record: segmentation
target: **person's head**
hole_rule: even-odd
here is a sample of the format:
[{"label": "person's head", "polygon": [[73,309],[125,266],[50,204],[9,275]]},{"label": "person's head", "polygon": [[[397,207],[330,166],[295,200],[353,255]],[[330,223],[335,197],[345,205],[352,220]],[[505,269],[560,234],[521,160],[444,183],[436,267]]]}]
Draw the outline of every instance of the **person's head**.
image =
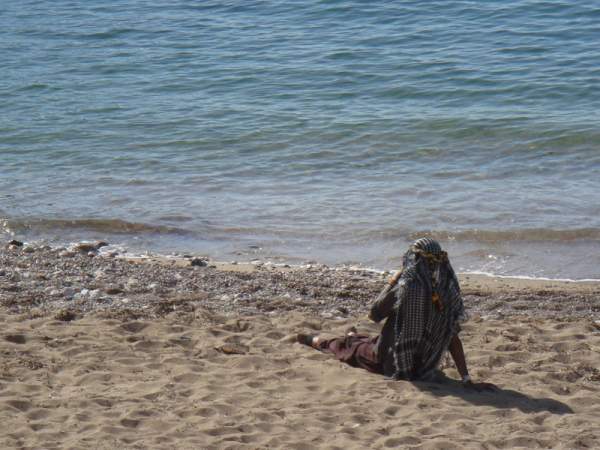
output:
[{"label": "person's head", "polygon": [[448,263],[448,257],[446,252],[442,250],[441,246],[436,240],[429,238],[420,238],[413,243],[408,251],[412,251],[416,255],[417,259],[422,259],[426,261],[429,269],[433,271],[442,264]]},{"label": "person's head", "polygon": [[429,287],[434,286],[448,287],[450,282],[458,287],[458,281],[449,260],[446,252],[442,250],[441,246],[436,240],[429,238],[420,238],[413,242],[409,247],[403,258],[403,265],[401,278],[407,283],[418,283]]}]

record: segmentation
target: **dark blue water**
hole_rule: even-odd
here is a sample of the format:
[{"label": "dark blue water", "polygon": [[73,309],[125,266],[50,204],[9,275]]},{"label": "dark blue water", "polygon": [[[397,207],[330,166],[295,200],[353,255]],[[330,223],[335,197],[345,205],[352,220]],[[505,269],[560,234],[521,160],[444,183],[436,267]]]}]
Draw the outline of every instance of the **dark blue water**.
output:
[{"label": "dark blue water", "polygon": [[136,250],[199,252],[219,258],[251,259],[316,260],[331,263],[351,262],[383,268],[395,265],[408,242],[423,233],[437,237],[450,251],[461,270],[549,277],[600,278],[600,28],[600,2],[485,1],[481,2],[238,1],[230,2],[59,1],[2,2],[0,14],[0,233],[25,239],[58,242],[100,237]]}]

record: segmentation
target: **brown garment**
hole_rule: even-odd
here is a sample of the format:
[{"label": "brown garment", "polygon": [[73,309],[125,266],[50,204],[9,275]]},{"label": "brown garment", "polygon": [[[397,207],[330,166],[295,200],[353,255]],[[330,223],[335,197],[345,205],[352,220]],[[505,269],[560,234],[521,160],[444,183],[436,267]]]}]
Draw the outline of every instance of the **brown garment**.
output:
[{"label": "brown garment", "polygon": [[374,373],[383,374],[383,365],[378,361],[377,353],[378,337],[372,337],[364,335],[347,335],[349,336],[320,341],[318,347],[321,351],[333,354],[337,359],[354,367],[362,368]]},{"label": "brown garment", "polygon": [[371,319],[378,322],[387,317],[391,317],[384,325],[381,335],[374,337],[356,334],[348,336],[321,341],[317,348],[324,352],[333,354],[337,359],[354,367],[362,368],[374,373],[383,374],[385,366],[391,365],[391,350],[393,342],[395,317],[394,305],[398,288],[397,286],[392,287],[388,284],[381,292],[372,307],[370,314]]}]

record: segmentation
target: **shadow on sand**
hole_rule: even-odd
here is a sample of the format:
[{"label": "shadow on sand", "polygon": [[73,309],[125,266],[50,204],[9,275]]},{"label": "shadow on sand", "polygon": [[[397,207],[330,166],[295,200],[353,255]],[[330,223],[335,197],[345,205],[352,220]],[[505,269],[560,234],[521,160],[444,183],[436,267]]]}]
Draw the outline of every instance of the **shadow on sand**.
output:
[{"label": "shadow on sand", "polygon": [[438,397],[454,396],[459,397],[475,405],[493,406],[498,408],[507,409],[517,408],[523,412],[528,413],[534,413],[546,411],[555,414],[569,414],[574,412],[569,406],[557,400],[549,398],[538,398],[532,397],[514,390],[497,387],[497,390],[479,392],[465,389],[461,382],[442,375],[434,382],[414,382],[414,386],[425,392],[428,392]]}]

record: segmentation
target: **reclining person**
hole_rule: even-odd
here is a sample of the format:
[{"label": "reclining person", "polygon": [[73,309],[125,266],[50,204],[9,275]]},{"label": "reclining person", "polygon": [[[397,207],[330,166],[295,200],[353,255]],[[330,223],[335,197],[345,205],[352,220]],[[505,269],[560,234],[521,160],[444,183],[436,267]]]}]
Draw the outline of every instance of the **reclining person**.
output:
[{"label": "reclining person", "polygon": [[344,338],[326,339],[299,333],[297,339],[301,343],[332,354],[341,361],[397,380],[427,380],[432,378],[445,352],[449,350],[466,387],[478,389],[494,389],[493,385],[486,383],[472,383],[468,371],[461,341],[459,337],[460,325],[466,318],[458,280],[446,254],[435,239],[422,238],[413,243],[404,256],[402,270],[395,274],[372,305],[369,316],[375,322],[386,321],[379,336],[373,337],[358,334],[353,329]]}]

